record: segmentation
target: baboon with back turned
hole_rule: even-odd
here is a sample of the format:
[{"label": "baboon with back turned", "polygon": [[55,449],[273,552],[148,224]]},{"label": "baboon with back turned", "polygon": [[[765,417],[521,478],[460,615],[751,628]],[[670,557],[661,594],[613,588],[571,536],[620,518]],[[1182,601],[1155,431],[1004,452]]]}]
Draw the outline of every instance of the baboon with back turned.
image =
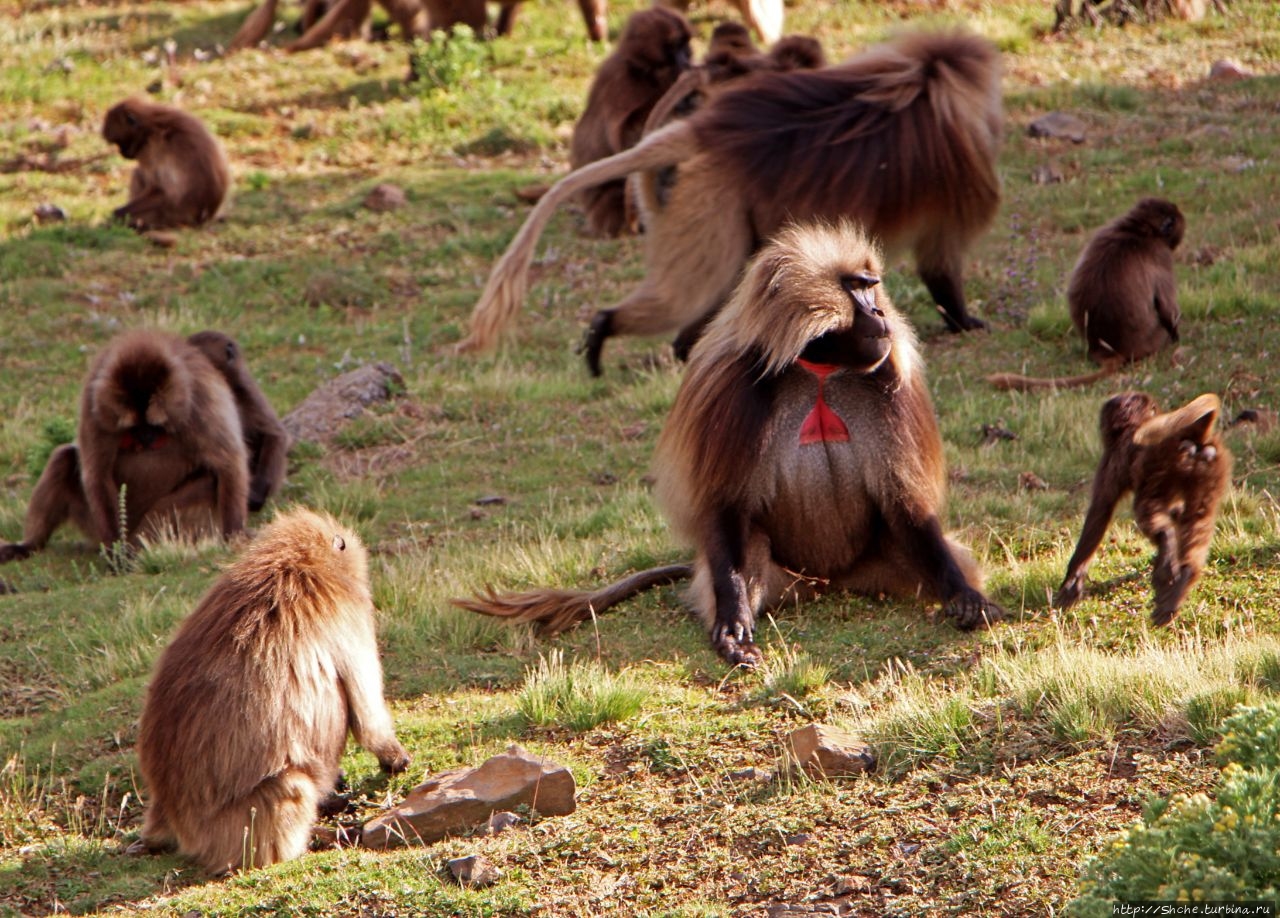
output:
[{"label": "baboon with back turned", "polygon": [[348,733],[376,757],[385,771],[403,772],[411,758],[397,739],[383,695],[366,552],[357,536],[329,516],[296,508],[278,517],[212,586],[160,656],[147,691],[138,737],[139,761],[148,796],[140,846],[154,851],[174,846],[214,874],[289,860],[305,852],[320,800],[334,790]]},{"label": "baboon with back turned", "polygon": [[536,239],[560,203],[578,192],[636,171],[678,166],[668,204],[657,213],[643,213],[647,269],[641,285],[615,307],[597,313],[590,323],[584,349],[589,368],[598,373],[603,342],[614,334],[655,334],[698,325],[725,302],[751,253],[789,222],[853,218],[891,249],[912,248],[919,273],[952,330],[983,327],[967,310],[961,283],[963,252],[993,218],[1001,198],[995,164],[1002,124],[998,53],[986,40],[962,33],[916,33],[868,50],[841,65],[816,70],[754,74],[710,100],[702,110],[645,138],[634,148],[571,173],[541,199],[490,276],[460,350],[490,348],[523,302]]}]

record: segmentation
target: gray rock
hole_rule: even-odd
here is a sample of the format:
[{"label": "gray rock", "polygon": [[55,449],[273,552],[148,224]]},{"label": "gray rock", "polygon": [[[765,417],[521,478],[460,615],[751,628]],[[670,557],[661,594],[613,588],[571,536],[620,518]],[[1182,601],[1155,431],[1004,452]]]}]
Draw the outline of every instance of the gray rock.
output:
[{"label": "gray rock", "polygon": [[367,847],[382,848],[415,842],[432,843],[452,834],[483,826],[492,813],[526,806],[544,816],[567,815],[576,809],[576,784],[568,769],[549,760],[531,754],[517,745],[512,745],[505,753],[492,757],[478,767],[457,769],[444,772],[413,789],[403,803],[365,825],[361,842]]},{"label": "gray rock", "polygon": [[394,184],[382,183],[373,188],[366,196],[363,202],[365,208],[378,212],[385,212],[397,210],[406,205],[407,199],[403,190]]},{"label": "gray rock", "polygon": [[318,388],[281,421],[295,440],[330,441],[348,422],[361,415],[368,405],[389,400],[395,395],[404,391],[404,380],[396,368],[386,363],[378,363],[356,369],[334,379]]},{"label": "gray rock", "polygon": [[1050,112],[1036,119],[1028,125],[1027,132],[1029,136],[1036,138],[1044,138],[1067,139],[1074,143],[1082,143],[1086,136],[1086,125],[1079,117],[1061,112]]},{"label": "gray rock", "polygon": [[450,874],[460,885],[470,888],[484,888],[492,885],[502,878],[502,871],[479,854],[447,860],[446,866]]},{"label": "gray rock", "polygon": [[1208,77],[1210,81],[1221,82],[1233,82],[1251,78],[1254,74],[1242,67],[1238,62],[1228,59],[1223,59],[1214,62],[1211,66]]}]

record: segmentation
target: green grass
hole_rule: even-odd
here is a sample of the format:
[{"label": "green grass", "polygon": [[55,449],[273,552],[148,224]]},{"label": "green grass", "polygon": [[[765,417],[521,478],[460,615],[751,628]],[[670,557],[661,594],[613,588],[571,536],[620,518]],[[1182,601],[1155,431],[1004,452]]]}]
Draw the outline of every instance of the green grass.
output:
[{"label": "green grass", "polygon": [[[354,745],[342,763],[359,821],[398,799],[429,773],[479,762],[515,741],[569,765],[579,782],[578,812],[512,830],[386,853],[344,849],[215,882],[177,856],[126,858],[146,801],[132,746],[148,671],[168,635],[232,556],[218,543],[154,539],[118,570],[65,529],[40,556],[1,568],[0,695],[0,916],[81,913],[188,915],[748,915],[780,903],[837,903],[860,915],[1060,914],[1077,895],[1082,866],[1157,802],[1214,790],[1221,776],[1209,751],[1237,703],[1265,703],[1280,686],[1280,431],[1228,430],[1236,467],[1204,575],[1170,628],[1149,626],[1151,549],[1123,506],[1095,561],[1085,599],[1065,613],[1048,607],[1078,535],[1098,450],[1097,409],[1110,393],[1140,387],[1168,406],[1216,391],[1227,412],[1280,406],[1276,213],[1280,213],[1280,10],[1262,0],[1235,0],[1224,16],[1050,35],[1051,5],[1037,0],[799,4],[788,7],[788,29],[816,34],[836,60],[906,27],[967,24],[1004,51],[1006,111],[1001,214],[968,257],[966,291],[991,333],[948,336],[907,261],[890,263],[885,286],[919,330],[951,475],[946,527],[972,548],[1010,621],[986,633],[960,634],[922,603],[840,595],[781,611],[757,634],[767,661],[755,674],[726,670],[674,587],[657,590],[552,641],[454,608],[447,600],[485,588],[586,587],[637,569],[688,558],[649,497],[650,457],[682,374],[662,341],[611,341],[603,379],[588,378],[575,351],[582,313],[616,302],[641,276],[643,239],[591,240],[576,208],[556,216],[539,248],[531,293],[509,346],[478,358],[451,354],[487,273],[527,211],[512,191],[561,175],[592,71],[608,50],[586,42],[576,9],[563,0],[526,4],[514,37],[418,49],[438,79],[409,85],[406,44],[353,41],[290,57],[277,50],[218,56],[250,6],[248,0],[0,0],[0,538],[14,538],[47,452],[71,434],[88,357],[124,327],[220,328],[236,336],[265,391],[282,414],[335,374],[373,360],[395,363],[406,380],[402,397],[365,415],[329,444],[298,444],[278,506],[299,502],[338,514],[368,543],[388,695],[413,768],[390,780]],[[993,392],[985,373],[1077,374],[1090,366],[1065,312],[1066,277],[1089,233],[1146,194],[1174,198],[1189,220],[1177,263],[1184,346],[1092,388],[1044,396]],[[160,249],[105,219],[125,198],[130,166],[98,136],[106,107],[146,89],[203,117],[227,146],[236,182],[227,218]],[[816,720],[851,729],[879,751],[878,773],[841,782],[738,777],[776,770],[788,733]],[[463,891],[442,878],[445,859],[480,852],[505,871],[494,888]],[[1077,113],[1089,128],[1082,145],[1027,138],[1025,125],[1051,109]],[[1230,56],[1263,76],[1239,84],[1204,83],[1211,62]],[[374,214],[360,202],[384,180],[407,192],[403,210]],[[699,44],[732,8],[721,0],[692,9]],[[46,200],[69,214],[65,224],[37,225],[32,211]],[[998,423],[1018,438],[982,446],[982,425]],[[614,32],[640,0],[611,5]],[[1042,185],[1032,175],[1049,163],[1064,181]],[[1025,490],[1023,472],[1048,486]]]}]

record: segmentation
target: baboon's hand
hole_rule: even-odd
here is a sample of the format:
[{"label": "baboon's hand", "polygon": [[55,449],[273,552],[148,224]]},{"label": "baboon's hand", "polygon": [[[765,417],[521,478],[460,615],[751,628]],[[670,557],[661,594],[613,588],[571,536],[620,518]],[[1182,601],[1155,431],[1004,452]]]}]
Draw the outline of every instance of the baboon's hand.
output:
[{"label": "baboon's hand", "polygon": [[379,752],[378,757],[382,770],[390,774],[397,774],[403,772],[411,762],[411,756],[398,741],[393,747]]},{"label": "baboon's hand", "polygon": [[954,596],[943,609],[944,614],[953,619],[955,625],[963,630],[970,630],[986,627],[1005,618],[1006,614],[1002,607],[987,598],[980,592],[967,586]]},{"label": "baboon's hand", "polygon": [[712,628],[711,641],[713,646],[722,658],[732,665],[753,668],[762,662],[763,654],[754,642],[751,629],[741,622],[718,623]]},{"label": "baboon's hand", "polygon": [[1076,603],[1083,594],[1084,579],[1083,575],[1069,576],[1059,588],[1053,599],[1053,607],[1060,609],[1067,609]]}]

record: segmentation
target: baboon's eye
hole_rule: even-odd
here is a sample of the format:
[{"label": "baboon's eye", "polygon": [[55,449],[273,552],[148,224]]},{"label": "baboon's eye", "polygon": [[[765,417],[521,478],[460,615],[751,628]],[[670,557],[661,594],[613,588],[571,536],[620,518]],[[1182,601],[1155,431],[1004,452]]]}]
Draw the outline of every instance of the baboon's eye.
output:
[{"label": "baboon's eye", "polygon": [[344,551],[346,546],[343,538],[339,535],[335,535],[333,538],[333,548],[338,551]]}]

